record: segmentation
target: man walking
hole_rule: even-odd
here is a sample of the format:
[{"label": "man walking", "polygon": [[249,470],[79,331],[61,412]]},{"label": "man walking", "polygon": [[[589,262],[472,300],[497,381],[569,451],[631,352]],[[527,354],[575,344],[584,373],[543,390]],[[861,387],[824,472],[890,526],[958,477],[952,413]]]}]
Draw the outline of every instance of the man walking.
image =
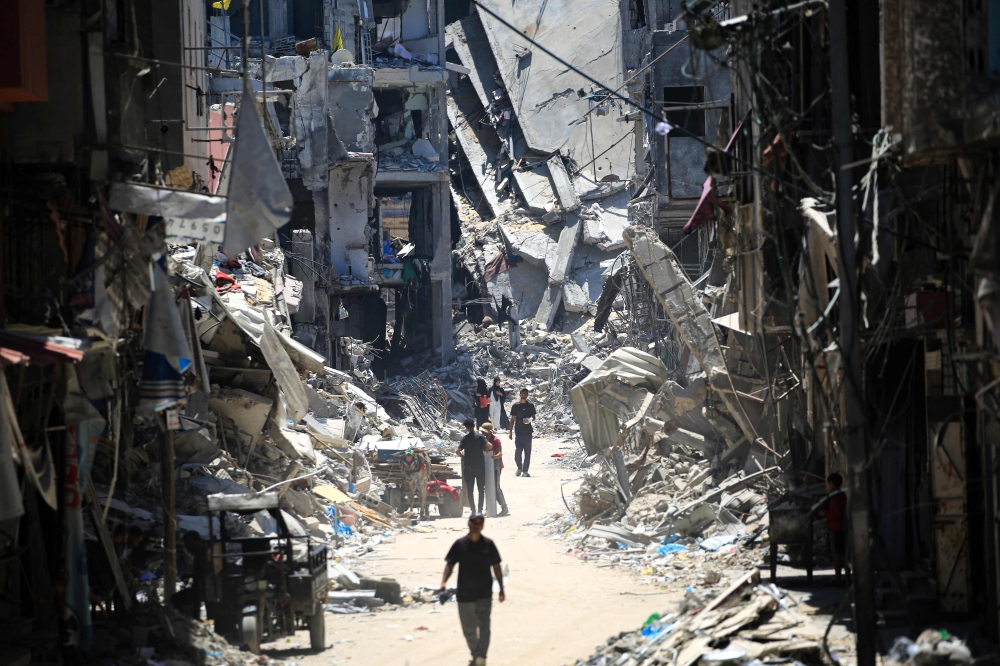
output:
[{"label": "man walking", "polygon": [[528,399],[528,389],[522,388],[520,392],[520,401],[511,408],[510,420],[511,424],[510,436],[515,440],[515,462],[517,466],[516,476],[530,477],[529,470],[531,455],[533,430],[532,423],[536,413],[535,406]]},{"label": "man walking", "polygon": [[459,565],[457,592],[457,599],[461,626],[472,656],[469,666],[486,666],[486,657],[490,640],[490,622],[493,579],[494,574],[500,586],[498,598],[501,603],[505,601],[502,572],[500,566],[501,558],[494,542],[482,534],[485,518],[482,513],[473,513],[468,520],[469,534],[455,541],[446,557],[446,565],[441,583],[439,599],[443,605],[447,598],[447,583],[453,572],[455,565]]},{"label": "man walking", "polygon": [[500,476],[503,468],[502,449],[502,443],[499,437],[494,434],[494,428],[492,422],[487,422],[482,425],[480,429],[487,441],[491,445],[492,459],[495,475],[495,480],[496,498],[502,509],[498,517],[504,517],[510,515],[500,484]]},{"label": "man walking", "polygon": [[[468,432],[460,442],[457,453],[464,461],[464,471],[463,475],[470,508],[473,513],[482,512],[485,504],[485,480],[487,451],[491,451],[492,447],[481,433],[476,432],[476,422],[472,419],[466,419],[463,424]],[[478,482],[478,509],[473,496],[473,490]]]}]

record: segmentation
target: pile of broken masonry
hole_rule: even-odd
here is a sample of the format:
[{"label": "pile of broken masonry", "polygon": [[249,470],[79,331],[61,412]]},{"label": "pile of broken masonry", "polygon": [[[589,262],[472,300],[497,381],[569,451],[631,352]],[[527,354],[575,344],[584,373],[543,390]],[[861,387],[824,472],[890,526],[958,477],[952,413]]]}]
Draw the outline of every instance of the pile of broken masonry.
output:
[{"label": "pile of broken masonry", "polygon": [[[849,637],[831,638],[827,622],[816,623],[802,607],[796,596],[773,585],[761,585],[758,573],[748,573],[712,598],[691,590],[675,610],[663,614],[653,613],[639,629],[619,634],[596,646],[593,656],[575,661],[576,666],[632,666],[662,664],[677,666],[722,666],[764,666],[770,664],[791,664],[795,666],[828,666],[853,662],[853,643]],[[967,666],[973,663],[972,653],[963,641],[944,630],[927,629],[914,641],[904,637],[897,638],[885,661],[892,666]]]},{"label": "pile of broken masonry", "polygon": [[[282,249],[266,240],[251,257],[201,256],[197,247],[171,245],[168,264],[176,290],[188,293],[177,302],[191,309],[189,339],[200,384],[176,408],[176,427],[171,436],[176,466],[176,523],[180,532],[193,531],[208,539],[207,496],[219,493],[247,495],[273,489],[279,494],[283,518],[293,534],[329,544],[330,612],[363,612],[432,600],[425,590],[402,591],[395,581],[360,577],[367,556],[395,540],[396,530],[421,529],[381,500],[388,483],[375,474],[377,451],[370,448],[371,435],[411,436],[431,451],[443,444],[436,428],[422,429],[417,418],[392,418],[379,401],[379,387],[364,358],[347,373],[324,366],[324,359],[295,338],[290,322],[302,288],[288,273]],[[137,526],[153,540],[148,571],[159,571],[164,554],[157,545],[164,528],[160,474],[149,474],[149,466],[159,464],[162,444],[159,429],[152,421],[136,421],[132,444],[122,457],[129,483],[96,484],[100,502],[107,507],[109,530],[118,525]],[[169,608],[157,617],[144,602],[163,598],[162,578],[153,577],[141,585],[128,620],[149,638],[124,640],[137,646],[136,664],[166,657],[206,664],[267,663],[230,645],[203,623],[188,621]],[[274,534],[275,523],[265,511],[245,517],[227,515],[227,527],[232,537]],[[95,658],[116,654],[123,639],[99,631],[95,639]]]}]

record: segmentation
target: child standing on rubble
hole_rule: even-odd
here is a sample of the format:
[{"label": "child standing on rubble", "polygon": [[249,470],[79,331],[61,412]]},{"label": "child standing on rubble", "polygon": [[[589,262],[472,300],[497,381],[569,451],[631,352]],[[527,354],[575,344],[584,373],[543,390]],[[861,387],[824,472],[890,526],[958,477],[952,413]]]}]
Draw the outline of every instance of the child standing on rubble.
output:
[{"label": "child standing on rubble", "polygon": [[826,517],[828,538],[828,545],[832,556],[835,572],[835,585],[842,585],[842,571],[845,567],[846,551],[846,524],[847,502],[846,492],[842,489],[843,477],[838,473],[834,472],[827,477],[827,487],[829,494],[824,506],[820,510],[820,515]]}]

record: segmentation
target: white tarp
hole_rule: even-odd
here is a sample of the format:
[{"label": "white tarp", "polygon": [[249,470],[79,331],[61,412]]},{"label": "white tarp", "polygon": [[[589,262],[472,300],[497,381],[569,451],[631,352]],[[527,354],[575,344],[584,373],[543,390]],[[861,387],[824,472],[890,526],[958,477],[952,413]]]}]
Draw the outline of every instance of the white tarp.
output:
[{"label": "white tarp", "polygon": [[290,219],[293,203],[292,196],[276,158],[252,94],[249,88],[245,87],[236,127],[237,139],[234,143],[227,200],[227,221],[223,251],[230,256],[234,256],[270,236]]}]

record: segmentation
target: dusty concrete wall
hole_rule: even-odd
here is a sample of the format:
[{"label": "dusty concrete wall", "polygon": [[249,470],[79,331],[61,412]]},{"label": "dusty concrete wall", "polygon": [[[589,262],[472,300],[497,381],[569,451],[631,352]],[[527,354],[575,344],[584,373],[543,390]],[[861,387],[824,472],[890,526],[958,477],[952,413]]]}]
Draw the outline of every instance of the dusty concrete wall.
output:
[{"label": "dusty concrete wall", "polygon": [[372,91],[372,70],[365,68],[334,68],[329,71],[329,112],[334,131],[349,152],[373,152],[375,135],[372,114],[374,107],[374,99]]},{"label": "dusty concrete wall", "polygon": [[372,181],[369,164],[364,162],[334,165],[329,170],[329,219],[328,223],[329,239],[329,260],[334,272],[339,275],[352,275],[361,279],[368,279],[368,243],[364,232],[367,225]]},{"label": "dusty concrete wall", "polygon": [[[664,56],[653,66],[650,82],[650,91],[655,101],[662,103],[665,88],[677,86],[704,86],[704,102],[720,101],[728,104],[732,91],[731,71],[718,67],[706,53],[681,46]],[[697,198],[705,179],[704,166],[704,146],[699,142],[677,131],[667,139],[654,134],[654,151],[656,171],[656,189],[662,195],[674,198]],[[655,59],[684,37],[686,31],[657,31],[652,34],[653,50],[650,58]],[[701,140],[714,143],[723,109],[710,109],[705,111],[705,133]],[[725,60],[725,53],[721,50],[714,53],[716,59]],[[666,167],[669,158],[669,173]]]}]

